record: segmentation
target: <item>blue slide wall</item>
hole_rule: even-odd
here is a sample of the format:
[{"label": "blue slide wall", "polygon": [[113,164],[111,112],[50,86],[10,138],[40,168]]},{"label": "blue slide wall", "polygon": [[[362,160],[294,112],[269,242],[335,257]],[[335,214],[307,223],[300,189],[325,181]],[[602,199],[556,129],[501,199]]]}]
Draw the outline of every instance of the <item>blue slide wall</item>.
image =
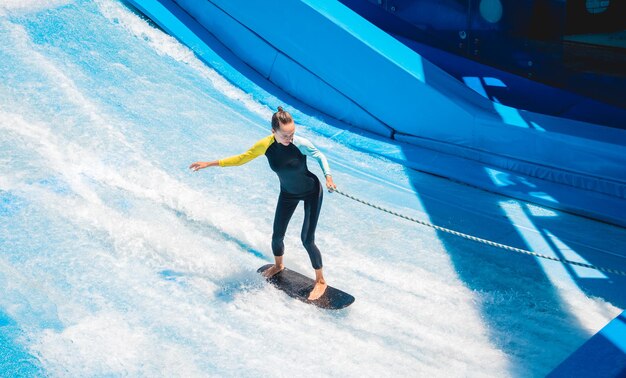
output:
[{"label": "blue slide wall", "polygon": [[[313,104],[318,109],[348,123],[357,124],[363,128],[381,135],[391,136],[391,129],[375,118],[347,97],[317,77],[303,66],[289,57],[235,19],[226,14],[215,4],[209,1],[187,0],[176,0],[179,5],[204,26],[241,59],[266,78],[290,93],[294,94],[306,103]],[[247,2],[243,3],[233,2],[233,7],[244,9],[248,12],[254,12],[254,7],[265,8],[266,2]],[[255,17],[254,13],[247,13]],[[258,16],[263,18],[262,13]]]},{"label": "blue slide wall", "polygon": [[[262,76],[301,101],[344,122],[373,133],[425,149],[436,151],[446,161],[455,160],[454,164],[440,165],[431,169],[426,164],[407,164],[414,167],[492,190],[495,183],[483,183],[475,177],[469,177],[465,166],[481,164],[553,183],[551,194],[562,193],[560,197],[573,199],[570,204],[552,200],[538,202],[626,226],[623,213],[626,203],[626,131],[520,110],[497,103],[483,97],[338,2],[329,0],[315,1],[274,0],[267,2],[249,2],[229,0],[174,0],[132,0],[140,9],[148,3],[167,4],[182,14],[177,18],[190,18],[207,31]],[[504,185],[495,187],[496,191],[516,197],[533,200]],[[490,85],[497,85],[497,78],[492,78]],[[184,42],[197,52],[192,42]]]}]

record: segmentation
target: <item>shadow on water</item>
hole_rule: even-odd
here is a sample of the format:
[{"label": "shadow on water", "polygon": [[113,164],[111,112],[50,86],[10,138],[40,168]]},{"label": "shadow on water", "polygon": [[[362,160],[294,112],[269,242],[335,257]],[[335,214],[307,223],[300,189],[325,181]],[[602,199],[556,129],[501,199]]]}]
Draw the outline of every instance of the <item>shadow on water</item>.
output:
[{"label": "shadow on water", "polygon": [[[545,241],[557,258],[572,259],[579,255],[585,262],[592,265],[626,272],[626,256],[620,253],[626,253],[622,250],[615,252],[607,251],[588,245],[569,241],[572,231],[568,230],[559,223],[559,217],[552,217],[538,216],[531,214],[527,207],[524,207],[524,212],[527,218],[532,220],[532,224],[539,233],[541,239]],[[621,309],[626,309],[626,276],[583,268],[579,268],[574,265],[564,264],[563,266],[571,278],[587,295],[602,298]],[[587,230],[582,230],[583,236],[586,231],[590,233],[596,232],[601,235],[604,229],[612,231],[618,227],[599,223],[594,224],[599,229]],[[616,234],[619,240],[614,240],[616,245],[626,246],[626,232],[617,230]],[[573,257],[571,252],[576,253]]]},{"label": "shadow on water", "polygon": [[217,284],[219,289],[215,294],[215,298],[226,303],[234,301],[238,295],[261,290],[266,286],[266,282],[256,271],[246,270],[239,271],[225,278],[217,280],[209,275],[195,272],[186,272],[166,269],[157,273],[161,278],[168,281],[175,282],[182,285],[187,286],[191,280],[197,279],[205,281],[211,281]]},{"label": "shadow on water", "polygon": [[[511,252],[470,241],[437,230],[439,239],[450,257],[458,276],[467,287],[478,293],[484,299],[479,302],[480,310],[493,343],[506,352],[510,359],[511,373],[516,376],[534,375],[541,369],[549,369],[539,373],[546,374],[572,351],[570,347],[580,345],[591,336],[578,321],[578,317],[586,314],[574,314],[551,280],[548,265],[557,263],[540,264],[535,257]],[[495,215],[498,221],[480,219],[482,215],[470,213],[466,215],[479,219],[462,219],[458,211],[444,202],[432,200],[430,196],[419,196],[432,224],[446,226],[461,232],[515,247],[561,258],[572,259],[571,255],[564,255],[553,239],[560,236],[565,240],[572,239],[573,235],[562,222],[562,217],[574,217],[568,214],[559,213],[549,217],[532,215],[525,203],[518,202],[522,212],[512,215],[503,208],[502,202],[509,199],[500,196],[484,194],[481,211],[486,214]],[[572,267],[565,265],[564,269],[584,293],[602,298],[618,307],[624,308],[626,304],[626,291],[620,289],[626,286],[626,277],[614,275],[605,276],[601,274],[588,278],[577,275]],[[624,270],[626,266],[624,257],[608,255],[589,246],[571,243],[567,246],[589,263]],[[527,346],[521,349],[539,349],[548,346],[552,342],[559,343],[561,356],[554,352],[548,366],[534,366],[528,363],[531,356],[520,356],[520,346]],[[416,179],[411,179],[412,186],[418,194],[429,190]],[[525,218],[524,227],[520,227],[511,220],[517,217]],[[613,227],[609,225],[596,224],[599,229]],[[558,193],[546,193],[558,200]],[[531,346],[541,339],[543,346]],[[586,219],[581,219],[577,222],[596,223]],[[537,251],[537,246],[548,249]],[[409,171],[409,175],[415,175],[414,171]],[[491,180],[485,173],[485,180]],[[584,237],[584,232],[576,237]]]},{"label": "shadow on water", "polygon": [[[221,279],[217,281],[211,276],[204,274],[192,272],[186,272],[171,270],[163,270],[158,273],[163,279],[181,284],[186,285],[189,279],[199,279],[213,281],[221,288],[216,294],[216,298],[224,302],[232,302],[238,294],[262,289],[265,284],[265,280],[255,270],[245,270],[239,271],[226,278]],[[209,223],[190,218],[186,213],[163,204],[163,207],[175,214],[178,218],[182,219],[189,228],[194,232],[205,237],[215,239],[221,239],[233,243],[243,251],[248,253],[265,261],[272,261],[274,260],[266,256],[260,251]]]},{"label": "shadow on water", "polygon": [[241,271],[230,276],[224,279],[219,281],[220,289],[216,296],[221,302],[232,302],[240,294],[258,291],[266,287],[267,283],[265,281],[259,274],[254,271]]},{"label": "shadow on water", "polygon": [[241,250],[266,261],[273,261],[273,258],[269,258],[262,252],[247,244],[241,240],[225,232],[212,224],[190,218],[186,213],[163,204],[163,207],[175,214],[178,218],[182,219],[189,228],[195,232],[203,236],[214,239],[219,238],[237,245]]}]

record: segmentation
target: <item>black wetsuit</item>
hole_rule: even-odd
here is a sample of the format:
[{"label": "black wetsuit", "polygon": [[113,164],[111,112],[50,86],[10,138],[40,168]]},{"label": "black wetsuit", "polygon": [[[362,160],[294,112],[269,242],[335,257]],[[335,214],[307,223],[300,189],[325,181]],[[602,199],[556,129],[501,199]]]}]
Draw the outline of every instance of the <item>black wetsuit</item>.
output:
[{"label": "black wetsuit", "polygon": [[307,169],[306,157],[311,156],[317,160],[325,175],[330,175],[330,169],[324,155],[307,139],[295,135],[292,142],[287,146],[281,144],[276,141],[273,134],[260,140],[247,151],[242,154],[219,160],[219,166],[235,166],[244,164],[265,153],[271,168],[279,177],[281,191],[278,200],[273,227],[272,248],[274,256],[282,256],[284,252],[284,245],[283,241],[288,224],[299,202],[304,201],[305,216],[301,236],[302,242],[310,257],[312,265],[316,270],[322,268],[322,261],[321,254],[315,243],[315,232],[322,204],[323,192],[319,179]]},{"label": "black wetsuit", "polygon": [[323,196],[322,186],[317,176],[308,170],[306,163],[306,156],[292,143],[287,146],[275,142],[268,147],[265,153],[271,168],[279,177],[281,189],[275,214],[272,239],[272,248],[274,256],[283,256],[285,247],[283,242],[288,224],[299,202],[304,200],[304,207],[305,215],[301,235],[302,242],[309,255],[313,268],[318,269],[322,268],[322,258],[319,250],[315,243],[315,232],[321,208]]}]

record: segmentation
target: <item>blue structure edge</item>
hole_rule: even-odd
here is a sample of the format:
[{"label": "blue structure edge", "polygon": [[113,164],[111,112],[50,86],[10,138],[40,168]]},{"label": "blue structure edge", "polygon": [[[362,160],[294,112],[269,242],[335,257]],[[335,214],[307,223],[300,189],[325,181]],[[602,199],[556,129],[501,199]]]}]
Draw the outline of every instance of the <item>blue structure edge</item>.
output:
[{"label": "blue structure edge", "polygon": [[622,377],[626,376],[626,311],[618,316],[567,358],[552,371],[547,377],[554,378],[558,378],[595,377],[599,378]]}]

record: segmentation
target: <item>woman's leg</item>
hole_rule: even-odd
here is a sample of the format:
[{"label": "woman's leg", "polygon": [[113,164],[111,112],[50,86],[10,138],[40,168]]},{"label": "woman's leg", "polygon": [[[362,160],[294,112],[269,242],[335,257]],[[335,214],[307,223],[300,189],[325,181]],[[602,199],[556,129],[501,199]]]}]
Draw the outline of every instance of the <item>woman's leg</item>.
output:
[{"label": "woman's leg", "polygon": [[321,253],[315,243],[315,233],[321,209],[323,195],[323,191],[320,185],[318,192],[304,199],[304,207],[305,215],[301,235],[302,242],[309,255],[313,268],[317,270],[322,268],[322,260]]},{"label": "woman's leg", "polygon": [[270,277],[279,272],[284,268],[283,262],[284,246],[284,242],[283,242],[288,224],[300,200],[287,198],[281,193],[279,196],[275,214],[272,239],[272,250],[275,257],[275,266],[265,271],[263,276]]},{"label": "woman's leg", "polygon": [[321,184],[317,193],[305,199],[304,202],[305,216],[301,236],[302,242],[310,257],[312,265],[315,270],[315,285],[308,297],[309,300],[314,300],[322,296],[326,289],[327,285],[323,276],[322,268],[323,267],[321,253],[315,243],[315,232],[321,209],[323,194],[323,190]]}]

